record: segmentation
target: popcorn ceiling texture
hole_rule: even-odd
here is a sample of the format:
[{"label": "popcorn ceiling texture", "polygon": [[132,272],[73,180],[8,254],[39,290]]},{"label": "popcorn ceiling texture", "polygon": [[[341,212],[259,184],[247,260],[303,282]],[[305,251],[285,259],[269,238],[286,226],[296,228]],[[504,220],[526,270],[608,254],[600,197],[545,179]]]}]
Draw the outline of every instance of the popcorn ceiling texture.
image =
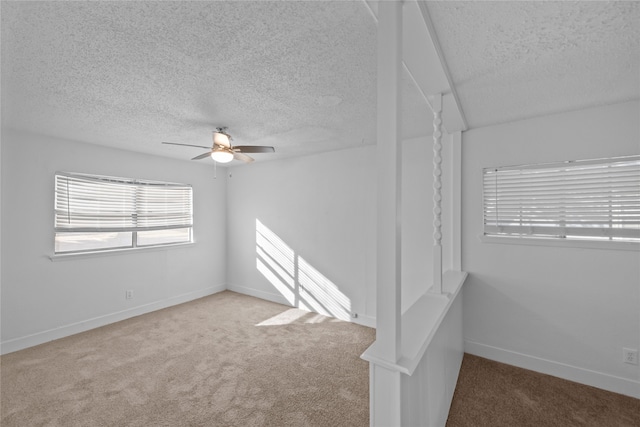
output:
[{"label": "popcorn ceiling texture", "polygon": [[[178,157],[191,158],[199,149],[161,146],[161,140],[202,145],[211,145],[211,132],[216,126],[227,125],[237,144],[275,143],[280,154],[331,149],[375,141],[376,67],[376,25],[363,4],[355,2],[101,2],[37,2],[2,3],[2,87],[4,105],[3,123],[12,127],[119,147],[160,153],[171,149]],[[326,100],[340,97],[340,103],[326,105]],[[324,130],[319,139],[317,128]]]},{"label": "popcorn ceiling texture", "polygon": [[462,105],[471,128],[558,112],[632,100],[640,97],[640,3],[617,1],[556,1],[544,2],[522,1],[496,2],[428,2],[428,8]]},{"label": "popcorn ceiling texture", "polygon": [[[98,2],[1,2],[2,126],[115,147],[186,159],[201,153],[199,149],[162,145],[161,140],[209,146],[213,128],[227,125],[237,144],[274,144],[277,154],[256,154],[257,161],[376,143],[376,24],[363,1],[203,2]],[[472,128],[561,111],[629,100],[639,97],[640,3],[630,2],[427,2],[463,110]],[[404,135],[411,136],[431,133],[430,112],[407,77],[403,82]]]}]

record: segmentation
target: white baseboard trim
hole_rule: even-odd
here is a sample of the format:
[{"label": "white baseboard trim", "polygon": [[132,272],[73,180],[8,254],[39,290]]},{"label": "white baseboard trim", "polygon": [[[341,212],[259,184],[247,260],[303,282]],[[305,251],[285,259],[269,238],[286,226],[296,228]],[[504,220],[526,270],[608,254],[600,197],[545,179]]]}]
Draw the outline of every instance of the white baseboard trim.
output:
[{"label": "white baseboard trim", "polygon": [[[290,307],[294,306],[288,301],[282,295],[258,290],[234,284],[229,284],[227,287],[228,290],[247,295],[284,305]],[[365,326],[372,328],[376,327],[376,318],[359,314],[357,318],[351,318],[350,322]]]},{"label": "white baseboard trim", "polygon": [[358,314],[358,317],[356,318],[351,319],[352,322],[357,324],[375,329],[376,327],[376,319],[375,317]]},{"label": "white baseboard trim", "polygon": [[258,290],[251,288],[233,284],[227,284],[227,290],[251,296],[268,301],[281,304],[289,307],[293,307],[292,304],[287,301],[282,295]]},{"label": "white baseboard trim", "polygon": [[464,349],[466,353],[503,363],[553,376],[617,393],[640,399],[640,381],[619,377],[558,362],[516,352],[464,339]]},{"label": "white baseboard trim", "polygon": [[219,285],[171,297],[167,299],[146,304],[106,315],[100,316],[29,335],[4,341],[0,343],[0,354],[6,354],[83,332],[120,321],[133,317],[183,303],[217,293],[226,290],[226,285]]}]

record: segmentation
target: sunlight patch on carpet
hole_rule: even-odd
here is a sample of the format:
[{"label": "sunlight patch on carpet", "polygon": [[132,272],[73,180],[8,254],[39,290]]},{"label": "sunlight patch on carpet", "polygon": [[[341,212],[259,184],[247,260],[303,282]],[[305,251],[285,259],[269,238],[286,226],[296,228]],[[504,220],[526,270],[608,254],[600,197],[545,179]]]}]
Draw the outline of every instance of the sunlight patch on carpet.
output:
[{"label": "sunlight patch on carpet", "polygon": [[297,320],[303,317],[309,313],[303,310],[297,309],[292,308],[276,315],[264,321],[257,324],[256,326],[270,326],[285,325],[293,323]]}]

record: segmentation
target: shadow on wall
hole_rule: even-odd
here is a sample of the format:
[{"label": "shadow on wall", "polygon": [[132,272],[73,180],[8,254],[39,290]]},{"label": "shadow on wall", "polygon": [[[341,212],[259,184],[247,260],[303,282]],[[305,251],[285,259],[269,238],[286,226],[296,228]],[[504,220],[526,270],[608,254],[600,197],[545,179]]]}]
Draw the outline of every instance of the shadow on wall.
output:
[{"label": "shadow on wall", "polygon": [[351,313],[351,300],[339,290],[337,286],[299,255],[276,234],[258,220],[256,218],[256,268],[278,291],[292,306],[349,322]]}]

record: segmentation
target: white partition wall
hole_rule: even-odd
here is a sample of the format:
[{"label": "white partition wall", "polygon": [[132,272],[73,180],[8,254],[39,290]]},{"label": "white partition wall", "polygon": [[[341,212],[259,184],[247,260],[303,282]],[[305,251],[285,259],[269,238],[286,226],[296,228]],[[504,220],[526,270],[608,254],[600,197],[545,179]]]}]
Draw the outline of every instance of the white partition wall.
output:
[{"label": "white partition wall", "polygon": [[[455,111],[443,111],[443,99],[453,97],[446,71],[438,55],[437,43],[431,38],[430,21],[423,5],[417,2],[380,2],[374,12],[378,19],[378,92],[377,201],[377,299],[376,314],[377,322],[376,341],[362,356],[370,365],[371,426],[444,426],[448,413],[463,355],[462,314],[461,288],[467,274],[460,271],[460,132],[464,127],[464,121],[454,101]],[[432,264],[432,277],[411,278],[420,282],[409,284],[412,294],[420,295],[407,308],[403,307],[402,242],[403,233],[402,166],[402,147],[400,133],[402,122],[400,89],[403,70],[412,78],[434,115],[424,120],[433,120],[433,152],[423,159],[426,165],[433,164],[433,182],[424,182],[425,192],[414,197],[426,196],[432,187],[433,239],[425,239],[424,244],[433,245],[433,259],[423,260]],[[443,140],[451,145],[443,150]],[[443,161],[444,152],[448,154],[448,162]],[[428,76],[440,76],[433,79],[424,79]]]}]

